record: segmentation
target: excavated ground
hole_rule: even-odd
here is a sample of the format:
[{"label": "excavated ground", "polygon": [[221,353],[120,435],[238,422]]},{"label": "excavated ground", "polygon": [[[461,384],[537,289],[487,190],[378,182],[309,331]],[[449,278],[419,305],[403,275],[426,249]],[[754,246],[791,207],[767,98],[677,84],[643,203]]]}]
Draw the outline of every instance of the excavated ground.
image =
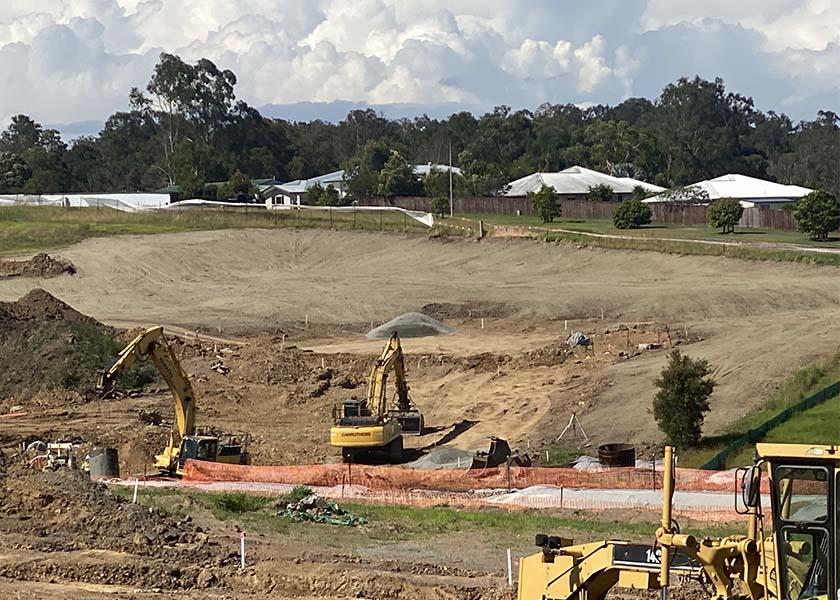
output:
[{"label": "excavated ground", "polygon": [[[158,513],[132,506],[85,481],[23,470],[29,456],[12,456],[22,442],[70,440],[119,448],[123,473],[141,473],[164,443],[172,417],[172,402],[166,389],[145,372],[121,382],[126,394],[103,401],[90,393],[96,371],[108,365],[125,338],[111,329],[165,324],[187,339],[172,342],[196,388],[199,424],[252,433],[255,463],[311,463],[339,459],[325,442],[334,404],[365,393],[365,374],[384,342],[364,340],[364,333],[404,312],[420,311],[457,330],[453,335],[404,340],[412,397],[425,413],[430,432],[410,442],[417,451],[438,443],[474,449],[496,434],[539,456],[576,413],[595,444],[631,441],[643,452],[658,436],[649,409],[654,379],[671,344],[710,360],[719,379],[706,429],[712,434],[761,403],[790,374],[813,359],[837,350],[840,299],[836,269],[788,264],[752,263],[715,258],[576,249],[572,246],[510,241],[473,242],[331,232],[267,232],[248,230],[89,240],[63,252],[78,268],[78,274],[36,282],[69,306],[34,288],[32,279],[0,276],[0,305],[0,445],[8,451],[0,505],[0,590],[15,598],[177,597],[182,598],[505,598],[503,548],[512,544],[519,555],[530,550],[532,530],[501,540],[475,539],[474,534],[434,534],[404,541],[398,528],[367,531],[356,537],[318,526],[307,532],[263,530],[251,537],[254,562],[241,574],[233,563],[239,539],[235,526],[193,506]],[[562,342],[576,329],[592,337],[595,347],[568,349]],[[661,343],[664,349],[639,351],[639,344]]]}]

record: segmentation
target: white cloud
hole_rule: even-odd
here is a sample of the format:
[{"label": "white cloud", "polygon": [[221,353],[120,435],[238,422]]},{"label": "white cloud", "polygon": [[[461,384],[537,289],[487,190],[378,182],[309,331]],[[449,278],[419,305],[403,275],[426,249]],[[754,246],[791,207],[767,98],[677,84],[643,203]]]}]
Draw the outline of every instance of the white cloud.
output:
[{"label": "white cloud", "polygon": [[701,4],[689,0],[592,0],[586,3],[563,3],[549,0],[308,0],[7,0],[0,5],[0,67],[12,84],[0,88],[0,119],[24,111],[45,122],[98,119],[125,107],[128,88],[146,84],[159,51],[177,52],[190,61],[205,56],[238,73],[238,95],[253,105],[345,99],[365,102],[460,103],[488,107],[498,104],[533,107],[545,102],[617,102],[633,93],[654,96],[667,83],[682,75],[724,76],[729,87],[755,97],[763,108],[784,108],[798,117],[810,117],[825,102],[838,97],[836,74],[840,69],[840,1],[831,0],[709,0]]}]

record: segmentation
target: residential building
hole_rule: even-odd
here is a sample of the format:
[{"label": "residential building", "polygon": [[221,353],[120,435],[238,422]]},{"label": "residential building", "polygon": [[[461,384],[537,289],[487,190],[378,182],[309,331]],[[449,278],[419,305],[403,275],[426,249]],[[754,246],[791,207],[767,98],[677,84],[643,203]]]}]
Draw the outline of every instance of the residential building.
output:
[{"label": "residential building", "polygon": [[[794,185],[781,184],[739,174],[728,174],[713,179],[698,182],[685,187],[689,190],[693,189],[702,190],[700,195],[704,202],[699,203],[707,203],[723,198],[736,198],[744,208],[751,208],[755,207],[780,209],[787,205],[796,203],[800,199],[814,190]],[[651,197],[645,200],[646,203],[658,203],[674,201],[667,193]]]},{"label": "residential building", "polygon": [[523,197],[532,192],[537,192],[544,186],[552,187],[561,199],[572,200],[582,200],[586,198],[591,188],[601,185],[609,186],[613,190],[614,200],[623,200],[630,197],[636,188],[640,187],[648,193],[657,193],[666,190],[661,187],[628,177],[616,177],[593,170],[578,166],[574,166],[559,172],[537,172],[512,182],[505,186],[503,195],[507,197]]}]

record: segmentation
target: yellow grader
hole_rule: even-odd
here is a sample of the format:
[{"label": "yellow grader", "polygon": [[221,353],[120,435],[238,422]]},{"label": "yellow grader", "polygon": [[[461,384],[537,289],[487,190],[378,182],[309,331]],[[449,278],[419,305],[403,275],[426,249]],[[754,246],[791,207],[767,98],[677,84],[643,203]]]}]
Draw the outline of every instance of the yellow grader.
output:
[{"label": "yellow grader", "polygon": [[[520,560],[518,600],[602,600],[613,587],[641,590],[659,590],[663,600],[668,599],[672,573],[698,579],[713,600],[840,600],[840,567],[837,494],[840,490],[840,447],[819,445],[757,444],[754,465],[737,471],[735,508],[746,517],[746,534],[720,538],[699,537],[681,532],[672,514],[675,473],[673,448],[666,447],[661,525],[656,532],[654,547],[613,540],[574,545],[571,540],[544,534],[536,535],[536,544],[541,551]],[[769,507],[765,510],[766,497],[761,492],[762,477],[769,477]]]}]

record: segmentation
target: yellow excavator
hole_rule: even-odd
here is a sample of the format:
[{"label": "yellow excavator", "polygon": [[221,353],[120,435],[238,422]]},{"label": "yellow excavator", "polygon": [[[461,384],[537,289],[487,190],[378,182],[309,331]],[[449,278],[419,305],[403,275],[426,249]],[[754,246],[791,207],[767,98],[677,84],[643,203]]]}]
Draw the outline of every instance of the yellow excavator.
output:
[{"label": "yellow excavator", "polygon": [[116,377],[136,362],[150,359],[168,386],[174,398],[175,417],[167,446],[155,459],[155,467],[165,474],[180,475],[187,459],[240,464],[249,464],[249,457],[246,446],[248,436],[242,436],[242,441],[234,435],[221,436],[197,434],[195,423],[195,396],[189,379],[164,335],[163,327],[151,327],[139,335],[123,349],[110,369],[97,375],[96,388],[100,393],[105,393],[113,387]]},{"label": "yellow excavator", "polygon": [[[545,534],[536,535],[536,544],[541,551],[520,560],[518,600],[602,600],[613,587],[660,591],[663,600],[668,598],[672,572],[699,580],[712,600],[835,600],[840,598],[840,515],[837,508],[840,491],[840,447],[831,445],[758,444],[754,465],[738,470],[734,478],[736,491],[735,506],[747,519],[746,534],[720,538],[700,537],[680,532],[672,513],[675,473],[673,448],[666,448],[662,518],[654,546],[635,544],[614,540],[575,545],[569,540]],[[764,477],[769,479],[769,511],[765,514],[761,484]],[[764,529],[768,514],[774,531]]]},{"label": "yellow excavator", "polygon": [[[403,454],[403,435],[421,435],[424,429],[424,417],[411,401],[405,374],[405,361],[398,334],[394,332],[381,354],[376,360],[369,374],[367,395],[365,399],[348,399],[339,407],[334,408],[334,425],[330,431],[330,442],[332,446],[341,448],[343,461],[348,462],[362,462],[369,457],[383,456],[391,463],[401,462]],[[392,370],[396,389],[396,405],[390,409],[387,397],[386,383]]]}]

